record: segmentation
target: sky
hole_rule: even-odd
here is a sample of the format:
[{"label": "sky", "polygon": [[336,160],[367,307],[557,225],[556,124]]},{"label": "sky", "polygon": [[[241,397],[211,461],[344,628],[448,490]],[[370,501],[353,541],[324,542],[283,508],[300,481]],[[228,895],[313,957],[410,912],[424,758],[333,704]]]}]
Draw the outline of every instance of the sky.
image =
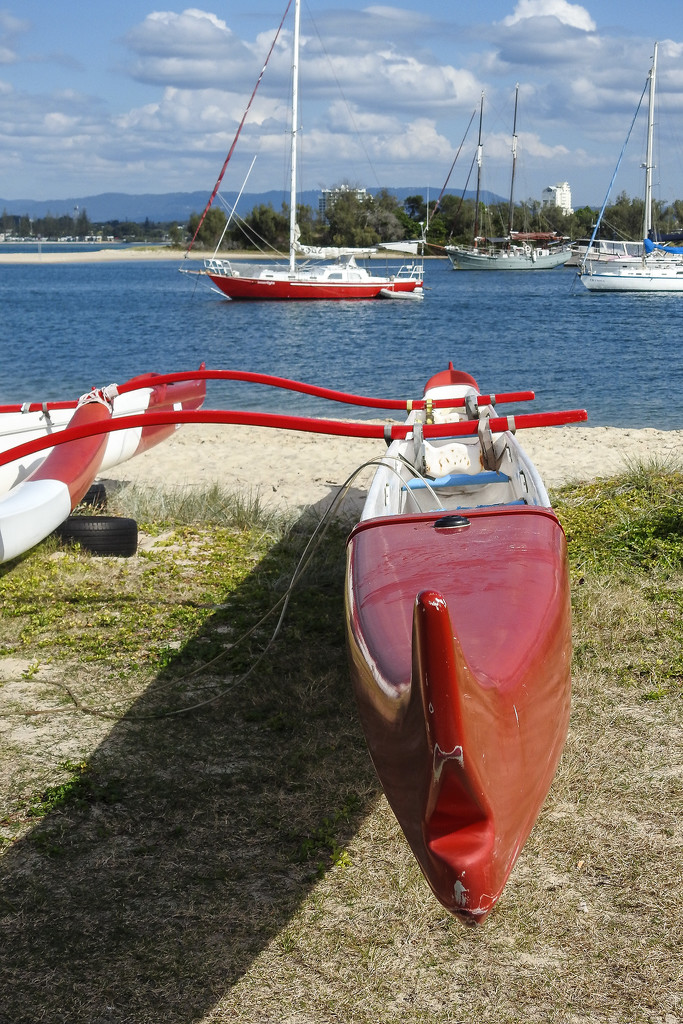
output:
[{"label": "sky", "polygon": [[[683,4],[678,0],[393,0],[302,0],[300,79],[300,189],[332,188],[343,183],[370,188],[408,186],[434,199],[450,175],[449,188],[462,189],[469,178],[476,141],[479,103],[483,92],[483,186],[505,197],[509,192],[515,86],[519,85],[516,199],[539,198],[545,186],[568,180],[574,208],[603,202],[648,75],[654,44],[658,40],[655,196],[668,201],[683,196],[679,131],[683,126]],[[56,200],[114,192],[155,194],[213,189],[287,6],[287,0],[200,0],[195,8],[169,0],[117,0],[87,4],[79,0],[0,0],[0,198]],[[227,170],[223,189],[252,192],[288,189],[288,142],[293,16],[291,6]],[[646,105],[645,101],[611,194],[642,195]]]}]

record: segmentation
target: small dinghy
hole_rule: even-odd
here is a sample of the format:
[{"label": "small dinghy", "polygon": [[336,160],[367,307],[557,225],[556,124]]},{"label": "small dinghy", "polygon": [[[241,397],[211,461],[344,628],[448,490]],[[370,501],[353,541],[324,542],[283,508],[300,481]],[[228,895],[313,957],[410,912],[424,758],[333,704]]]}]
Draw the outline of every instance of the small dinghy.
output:
[{"label": "small dinghy", "polygon": [[414,301],[424,299],[424,287],[420,287],[410,292],[404,291],[400,291],[393,289],[381,289],[379,292],[379,297],[385,299],[410,300]]},{"label": "small dinghy", "polygon": [[475,380],[451,368],[428,381],[422,406],[407,417],[411,432],[392,442],[371,483],[361,517],[348,542],[346,594],[347,639],[352,678],[368,747],[387,798],[434,894],[451,913],[468,922],[482,922],[496,903],[545,800],[565,742],[570,706],[571,613],[565,538],[538,473],[512,433],[482,403]]}]

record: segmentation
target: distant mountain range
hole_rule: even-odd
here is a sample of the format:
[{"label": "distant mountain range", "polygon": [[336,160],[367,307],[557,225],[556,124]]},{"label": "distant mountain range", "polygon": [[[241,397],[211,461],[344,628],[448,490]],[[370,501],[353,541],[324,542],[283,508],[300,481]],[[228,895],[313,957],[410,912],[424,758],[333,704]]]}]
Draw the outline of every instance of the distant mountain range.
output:
[{"label": "distant mountain range", "polygon": [[[192,213],[202,213],[211,193],[205,192],[177,192],[164,194],[145,194],[105,193],[97,195],[48,200],[17,199],[13,200],[0,199],[0,210],[14,216],[27,216],[33,219],[51,216],[77,215],[85,211],[91,223],[104,223],[114,221],[143,223],[147,220],[164,223],[176,221],[185,225]],[[242,194],[237,211],[244,217],[257,205],[270,205],[278,211],[287,199],[280,190],[261,193]],[[424,186],[401,188],[386,188],[388,192],[402,201],[409,196],[421,195],[433,205],[441,189]],[[321,193],[318,189],[300,193],[299,202],[317,211]],[[482,202],[489,204],[504,201],[500,196],[487,192],[481,195]],[[238,196],[237,192],[220,193],[229,205],[234,203]],[[448,189],[447,193],[460,195],[460,190]],[[368,190],[372,195],[382,190],[378,188]],[[474,192],[467,192],[465,198],[474,198]]]}]

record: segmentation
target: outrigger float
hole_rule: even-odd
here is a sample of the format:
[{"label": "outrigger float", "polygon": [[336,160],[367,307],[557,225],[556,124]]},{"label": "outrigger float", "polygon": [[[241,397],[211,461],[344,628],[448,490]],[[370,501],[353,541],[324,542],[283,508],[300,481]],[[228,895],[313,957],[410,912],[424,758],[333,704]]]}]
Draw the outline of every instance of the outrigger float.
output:
[{"label": "outrigger float", "polygon": [[[518,429],[582,422],[588,417],[584,409],[499,417],[496,404],[534,399],[533,392],[482,395],[474,379],[451,366],[429,380],[422,398],[410,402],[359,396],[267,375],[206,369],[137,379],[138,388],[152,383],[158,387],[214,379],[251,381],[375,409],[408,409],[405,423],[373,424],[231,410],[166,409],[112,418],[87,409],[57,437],[38,438],[0,455],[0,464],[27,458],[48,447],[99,438],[108,433],[145,427],[159,430],[183,423],[225,423],[384,439],[389,446],[377,465],[359,521],[349,536],[345,593],[347,644],[352,681],[369,750],[388,801],[433,893],[446,909],[467,923],[481,923],[493,909],[546,799],[566,739],[570,701],[571,613],[565,537],[538,472],[516,439]],[[73,501],[86,479],[70,494]]]},{"label": "outrigger float", "polygon": [[[175,383],[160,382],[157,375],[144,374],[121,386],[113,385],[103,389],[94,388],[76,402],[34,403],[0,406],[0,562],[11,560],[36,545],[61,525],[85,496],[97,475],[147,450],[172,435],[177,428],[176,422],[152,423],[147,418],[152,411],[163,414],[198,409],[205,403],[206,380],[187,378]],[[137,425],[111,431],[111,424],[130,415],[142,416]],[[87,433],[68,441],[69,435],[84,429]]]}]

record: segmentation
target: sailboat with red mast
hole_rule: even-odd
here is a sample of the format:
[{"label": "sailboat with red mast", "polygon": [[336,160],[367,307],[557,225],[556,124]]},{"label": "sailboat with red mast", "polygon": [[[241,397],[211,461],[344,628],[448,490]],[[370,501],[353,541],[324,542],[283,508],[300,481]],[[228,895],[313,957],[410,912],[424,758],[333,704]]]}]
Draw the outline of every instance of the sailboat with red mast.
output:
[{"label": "sailboat with red mast", "polygon": [[[205,275],[224,295],[235,300],[349,300],[406,297],[422,298],[423,294],[423,261],[417,255],[422,246],[421,240],[385,243],[371,248],[315,248],[299,244],[299,229],[296,221],[297,191],[297,148],[299,129],[298,100],[300,33],[300,0],[295,0],[293,46],[290,175],[289,259],[287,264],[274,262],[254,263],[231,260],[215,255],[205,260],[200,275]],[[382,251],[410,253],[415,257],[412,261],[384,274],[372,273],[356,261],[360,258],[368,258]],[[217,185],[209,205],[218,191]]]}]

